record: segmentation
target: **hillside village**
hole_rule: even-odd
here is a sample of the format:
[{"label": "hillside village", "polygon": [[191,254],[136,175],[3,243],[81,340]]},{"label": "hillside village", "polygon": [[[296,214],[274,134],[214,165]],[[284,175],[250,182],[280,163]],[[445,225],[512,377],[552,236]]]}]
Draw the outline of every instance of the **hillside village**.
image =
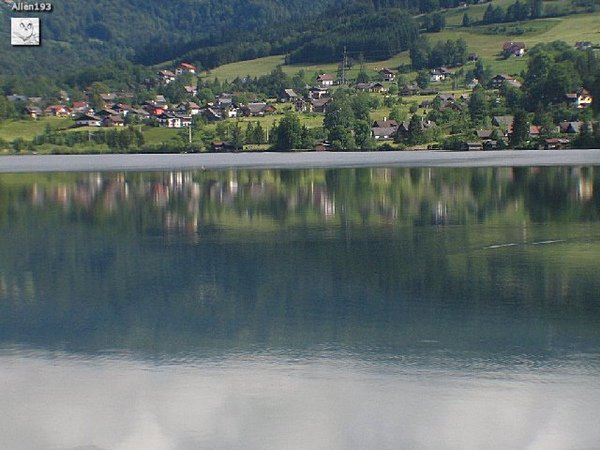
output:
[{"label": "hillside village", "polygon": [[[279,70],[271,74],[274,84],[282,85],[275,93],[273,85],[259,92],[255,89],[243,90],[249,80],[239,78],[230,83],[211,82],[193,63],[182,62],[173,67],[156,71],[153,78],[144,80],[144,87],[158,94],[140,102],[134,91],[111,91],[99,92],[92,87],[79,94],[84,100],[72,101],[66,91],[58,92],[59,103],[48,104],[47,98],[25,96],[17,93],[6,96],[20,115],[34,121],[46,117],[69,118],[71,122],[64,131],[89,131],[81,140],[91,144],[90,131],[101,128],[118,130],[138,126],[189,130],[187,143],[192,144],[192,132],[201,131],[202,139],[191,151],[238,151],[247,148],[286,150],[301,148],[318,150],[419,148],[465,150],[492,150],[504,148],[568,148],[581,144],[581,133],[592,136],[597,128],[591,112],[594,98],[586,86],[577,85],[555,100],[561,112],[549,121],[547,114],[543,124],[537,114],[524,116],[524,125],[515,123],[516,100],[524,101],[524,75],[490,74],[475,53],[468,53],[463,64],[452,67],[440,66],[418,71],[412,80],[403,68],[382,67],[370,75],[362,69],[356,79],[349,80],[332,73],[301,74],[292,81]],[[327,115],[339,114],[341,97],[353,102],[360,98],[368,103],[368,112],[345,124],[349,134],[336,140],[327,124]],[[294,114],[304,129],[304,138],[278,146],[275,136],[285,117]],[[506,58],[522,58],[528,51],[525,42],[505,41],[497,50]],[[596,58],[591,42],[578,42],[571,50]],[[356,129],[354,120],[368,121],[368,137],[363,123],[361,130]],[[54,141],[46,139],[33,140],[40,145]],[[259,122],[264,118],[272,118],[269,122]],[[143,136],[139,136],[138,144],[143,144]],[[522,135],[516,140],[515,129]],[[566,51],[563,44],[558,51]]]}]

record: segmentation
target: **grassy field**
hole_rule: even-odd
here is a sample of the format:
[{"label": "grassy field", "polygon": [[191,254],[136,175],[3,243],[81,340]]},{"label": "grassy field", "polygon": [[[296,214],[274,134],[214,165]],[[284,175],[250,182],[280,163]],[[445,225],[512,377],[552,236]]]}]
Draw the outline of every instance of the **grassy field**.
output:
[{"label": "grassy field", "polygon": [[[439,33],[429,34],[430,41],[434,43],[439,40],[456,39],[462,38],[467,42],[470,52],[475,52],[491,67],[493,72],[500,73],[518,74],[526,68],[527,57],[503,59],[500,55],[502,43],[506,41],[516,40],[525,42],[528,49],[539,43],[544,43],[561,40],[573,45],[578,41],[590,41],[596,43],[600,42],[600,13],[595,14],[577,15],[558,18],[529,21],[518,24],[510,24],[465,28],[448,28]],[[507,29],[507,33],[493,34],[488,34],[492,27]],[[518,26],[523,30],[522,34],[517,35],[509,33]]]},{"label": "grassy field", "polygon": [[[477,53],[491,68],[493,72],[517,74],[526,68],[527,57],[502,59],[500,53],[503,42],[511,40],[524,41],[529,49],[536,44],[560,40],[573,44],[578,41],[590,41],[596,44],[600,43],[600,13],[574,15],[557,18],[550,18],[518,23],[502,24],[465,28],[461,27],[463,14],[468,13],[473,20],[481,20],[488,4],[483,4],[449,10],[444,13],[447,19],[447,28],[441,32],[425,34],[431,43],[442,40],[463,38],[467,42],[469,51]],[[231,80],[238,76],[258,76],[270,73],[274,68],[284,63],[284,55],[279,55],[225,65],[211,71],[207,76]],[[316,73],[337,73],[338,63],[312,65],[306,64],[282,65],[283,71],[292,75],[303,69],[309,79]],[[402,52],[389,59],[365,63],[364,67],[374,76],[376,69],[383,67],[397,68],[398,66],[410,63],[408,52]],[[494,0],[493,4],[505,7],[515,2],[512,0]],[[348,73],[349,79],[356,78],[359,67],[353,67]],[[562,1],[544,3],[556,7],[566,3]]]},{"label": "grassy field", "polygon": [[224,65],[201,74],[211,79],[216,78],[222,81],[227,80],[231,81],[237,77],[243,77],[247,76],[256,77],[270,73],[276,67],[283,64],[285,59],[284,55],[277,55],[245,61],[242,61]]},{"label": "grassy field", "polygon": [[[446,21],[446,26],[451,27],[462,26],[463,15],[467,13],[471,19],[472,22],[482,20],[489,3],[485,3],[481,4],[474,4],[464,8],[455,8],[445,11],[444,14]],[[507,7],[515,2],[515,0],[495,0],[492,2],[494,6],[500,6],[506,10]],[[555,4],[559,2],[551,2]]]},{"label": "grassy field", "polygon": [[142,130],[144,138],[146,144],[156,144],[171,142],[180,140],[179,136],[188,130],[176,129],[171,129],[167,128],[157,127],[144,126]]},{"label": "grassy field", "polygon": [[[238,62],[224,65],[203,74],[208,79],[217,78],[222,81],[227,80],[231,81],[237,77],[243,77],[248,75],[252,77],[256,77],[270,73],[272,70],[281,65],[283,71],[291,76],[303,70],[306,74],[307,82],[313,82],[316,74],[329,73],[336,74],[338,70],[338,63],[322,64],[301,64],[283,65],[285,57],[282,55],[259,58],[254,60]],[[377,70],[384,67],[391,68],[396,68],[401,65],[410,63],[408,52],[403,52],[389,59],[372,62],[365,62],[363,66],[369,75],[375,76]],[[356,78],[360,70],[360,65],[355,65],[347,71],[347,76],[350,80]]]},{"label": "grassy field", "polygon": [[45,117],[35,120],[18,120],[2,122],[0,124],[0,138],[7,141],[11,141],[17,138],[21,138],[26,140],[30,140],[35,136],[43,133],[47,125],[54,129],[63,129],[68,127],[73,124],[72,120],[68,118]]}]

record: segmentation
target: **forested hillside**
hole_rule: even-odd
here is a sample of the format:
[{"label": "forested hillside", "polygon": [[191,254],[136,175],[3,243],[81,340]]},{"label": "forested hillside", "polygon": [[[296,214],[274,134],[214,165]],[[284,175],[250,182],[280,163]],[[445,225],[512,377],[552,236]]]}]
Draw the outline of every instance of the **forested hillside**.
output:
[{"label": "forested hillside", "polygon": [[[419,31],[409,14],[434,11],[440,8],[456,6],[458,0],[185,0],[170,2],[162,0],[99,0],[92,2],[65,0],[54,0],[52,13],[12,13],[8,3],[0,4],[0,61],[4,75],[62,75],[76,67],[123,59],[147,66],[177,59],[188,59],[203,68],[211,68],[230,62],[283,53],[290,54],[293,61],[331,61],[338,58],[345,44],[356,54],[360,52],[367,58],[393,54],[409,47]],[[42,46],[14,48],[9,44],[10,17],[20,16],[42,17]]]},{"label": "forested hillside", "polygon": [[[0,9],[0,62],[3,74],[52,74],[104,60],[125,58],[145,65],[158,63],[174,58],[199,47],[220,45],[238,40],[241,35],[260,33],[263,29],[300,18],[318,15],[332,3],[326,1],[306,0],[181,0],[172,3],[161,0],[98,0],[93,2],[65,0],[53,0],[53,12],[44,14],[12,13],[9,4],[1,4]],[[21,16],[42,17],[42,48],[11,48],[9,35],[10,18]]]}]

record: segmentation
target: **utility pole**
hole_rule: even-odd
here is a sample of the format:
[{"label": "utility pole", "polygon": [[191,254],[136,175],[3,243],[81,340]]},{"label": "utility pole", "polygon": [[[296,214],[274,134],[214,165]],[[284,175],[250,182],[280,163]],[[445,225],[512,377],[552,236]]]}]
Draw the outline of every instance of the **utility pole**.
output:
[{"label": "utility pole", "polygon": [[343,56],[342,63],[342,85],[345,85],[346,82],[345,77],[345,72],[347,61],[347,57],[346,46],[344,46]]}]

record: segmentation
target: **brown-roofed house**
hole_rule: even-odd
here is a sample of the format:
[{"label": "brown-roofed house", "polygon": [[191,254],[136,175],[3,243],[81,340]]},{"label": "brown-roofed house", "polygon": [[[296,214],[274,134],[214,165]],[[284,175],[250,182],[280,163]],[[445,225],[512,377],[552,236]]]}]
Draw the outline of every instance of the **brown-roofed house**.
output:
[{"label": "brown-roofed house", "polygon": [[335,80],[335,76],[330,74],[321,74],[317,76],[316,80],[319,85],[323,87],[332,86],[333,86]]},{"label": "brown-roofed house", "polygon": [[515,42],[511,41],[509,42],[505,42],[502,47],[502,54],[506,57],[514,56],[517,57],[523,56],[525,53],[526,47],[524,42]]},{"label": "brown-roofed house", "polygon": [[395,72],[390,69],[386,68],[381,68],[378,73],[382,77],[383,81],[392,82],[394,81],[395,77]]},{"label": "brown-roofed house", "polygon": [[165,84],[167,84],[171,82],[176,79],[176,74],[169,70],[162,70],[158,72],[158,74],[159,80]]},{"label": "brown-roofed house", "polygon": [[579,133],[582,126],[583,126],[583,122],[579,121],[566,121],[559,123],[559,125],[560,133],[571,134],[577,134]]}]

